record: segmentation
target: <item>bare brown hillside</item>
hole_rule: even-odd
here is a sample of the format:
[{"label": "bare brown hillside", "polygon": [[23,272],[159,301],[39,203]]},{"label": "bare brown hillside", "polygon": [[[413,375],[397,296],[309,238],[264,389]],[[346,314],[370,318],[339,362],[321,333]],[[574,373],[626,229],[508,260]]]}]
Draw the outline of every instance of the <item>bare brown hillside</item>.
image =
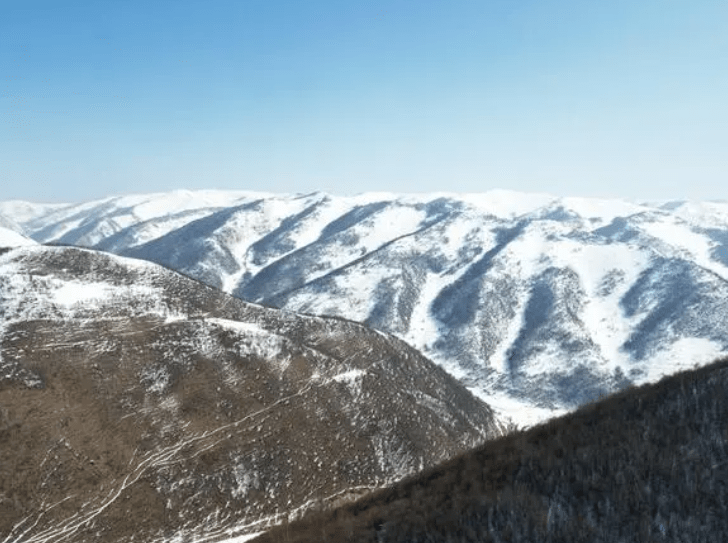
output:
[{"label": "bare brown hillside", "polygon": [[39,247],[8,250],[0,256],[0,539],[4,543],[162,541],[203,541],[258,530],[292,516],[345,501],[437,463],[498,434],[499,428],[489,409],[444,372],[400,341],[349,321],[302,316],[248,304],[158,266],[80,249]]}]

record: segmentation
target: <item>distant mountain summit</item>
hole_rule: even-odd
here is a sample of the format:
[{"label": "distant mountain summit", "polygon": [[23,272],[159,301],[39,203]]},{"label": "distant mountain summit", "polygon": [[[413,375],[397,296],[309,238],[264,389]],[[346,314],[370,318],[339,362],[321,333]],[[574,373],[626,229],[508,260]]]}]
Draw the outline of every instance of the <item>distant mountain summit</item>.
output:
[{"label": "distant mountain summit", "polygon": [[247,303],[155,264],[78,248],[36,246],[0,249],[0,534],[4,543],[215,541],[292,519],[312,508],[331,507],[441,461],[503,432],[491,409],[436,365],[395,337],[343,319],[308,317]]},{"label": "distant mountain summit", "polygon": [[453,374],[503,415],[525,425],[534,423],[631,384],[650,382],[681,369],[684,360],[703,364],[728,351],[728,202],[672,202],[655,204],[494,191],[481,194],[364,194],[350,198],[319,193],[300,195],[179,191],[165,194],[127,196],[74,205],[46,207],[16,202],[0,203],[0,214],[15,221],[27,235],[40,242],[81,245],[157,262],[250,301],[310,314],[339,316],[364,323],[405,340]]}]

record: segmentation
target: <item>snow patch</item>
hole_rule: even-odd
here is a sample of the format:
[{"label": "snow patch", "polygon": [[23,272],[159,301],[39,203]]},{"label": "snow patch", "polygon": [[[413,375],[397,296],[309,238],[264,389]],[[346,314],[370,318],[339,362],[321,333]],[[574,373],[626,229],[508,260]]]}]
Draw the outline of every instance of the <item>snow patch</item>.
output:
[{"label": "snow patch", "polygon": [[566,409],[550,409],[535,407],[528,403],[519,400],[502,392],[492,392],[486,393],[479,388],[474,387],[469,389],[473,394],[485,402],[494,410],[497,420],[505,422],[512,422],[522,429],[528,428],[552,418],[564,415],[570,411]]},{"label": "snow patch", "polygon": [[27,246],[37,245],[37,243],[31,239],[26,237],[19,233],[4,227],[0,226],[0,248]]},{"label": "snow patch", "polygon": [[260,489],[260,479],[257,471],[249,469],[249,468],[241,458],[236,458],[233,463],[232,471],[236,486],[232,491],[233,496],[236,498],[240,498],[245,496],[249,493],[251,489]]},{"label": "snow patch", "polygon": [[236,321],[217,318],[206,319],[207,322],[235,332],[241,336],[235,344],[236,354],[241,357],[256,357],[268,361],[277,366],[277,371],[282,374],[290,363],[290,356],[284,353],[288,351],[286,338],[263,328],[256,323]]},{"label": "snow patch", "polygon": [[220,543],[243,543],[253,539],[264,533],[263,531],[255,533],[243,535],[220,541]]},{"label": "snow patch", "polygon": [[639,380],[639,384],[657,382],[663,377],[682,371],[706,365],[725,355],[725,351],[719,343],[705,338],[684,337],[676,340],[666,349],[656,354],[647,364],[648,372],[644,378]]},{"label": "snow patch", "polygon": [[92,301],[96,302],[108,300],[113,294],[114,289],[106,283],[87,283],[67,282],[59,285],[51,291],[54,303],[69,307],[83,302],[86,303]]},{"label": "snow patch", "polygon": [[621,217],[625,217],[650,210],[646,206],[623,200],[613,199],[584,198],[574,197],[567,197],[560,200],[565,209],[573,211],[581,217],[592,221],[596,219],[597,226],[610,223],[616,218]]},{"label": "snow patch", "polygon": [[336,375],[335,375],[330,379],[336,382],[346,384],[354,396],[361,394],[362,385],[361,380],[368,373],[364,370],[358,369],[353,369]]},{"label": "snow patch", "polygon": [[338,374],[332,377],[332,380],[340,382],[352,383],[361,378],[366,374],[365,370],[358,369],[354,369],[349,371]]}]

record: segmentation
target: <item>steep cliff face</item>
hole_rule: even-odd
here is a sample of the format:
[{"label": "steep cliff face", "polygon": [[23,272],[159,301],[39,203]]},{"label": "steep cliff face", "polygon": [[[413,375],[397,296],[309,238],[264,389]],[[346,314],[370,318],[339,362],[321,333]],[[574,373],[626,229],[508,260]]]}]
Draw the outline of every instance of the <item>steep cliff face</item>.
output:
[{"label": "steep cliff face", "polygon": [[201,192],[130,196],[64,207],[0,206],[0,213],[12,218],[37,241],[79,244],[159,262],[244,299],[299,312],[346,317],[398,336],[443,367],[501,412],[522,424],[532,424],[626,385],[650,382],[680,369],[685,358],[703,364],[728,351],[728,282],[728,204],[713,202],[656,205],[502,192],[465,195],[421,195],[365,194],[347,199],[324,194],[288,195]]},{"label": "steep cliff face", "polygon": [[342,319],[309,317],[250,304],[154,264],[82,249],[38,246],[4,250],[0,256],[0,529],[5,542],[161,541],[211,540],[216,537],[253,531],[316,507],[326,507],[362,494],[448,458],[502,432],[492,410],[434,364],[397,338]]}]

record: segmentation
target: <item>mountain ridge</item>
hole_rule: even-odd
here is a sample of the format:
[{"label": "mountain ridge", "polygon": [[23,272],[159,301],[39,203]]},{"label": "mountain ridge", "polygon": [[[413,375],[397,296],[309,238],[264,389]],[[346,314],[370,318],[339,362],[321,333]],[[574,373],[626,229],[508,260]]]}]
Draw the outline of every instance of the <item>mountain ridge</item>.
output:
[{"label": "mountain ridge", "polygon": [[[665,202],[654,204],[496,191],[480,194],[366,194],[343,198],[327,194],[283,195],[214,192],[138,195],[14,215],[12,206],[0,203],[0,214],[14,220],[36,241],[79,244],[154,261],[245,299],[301,313],[342,316],[394,334],[422,351],[506,416],[526,426],[572,409],[582,402],[627,385],[647,382],[678,370],[687,350],[705,363],[728,351],[725,300],[728,275],[728,204],[721,202]],[[696,316],[710,312],[716,319],[697,327],[680,318],[678,309]]]}]

